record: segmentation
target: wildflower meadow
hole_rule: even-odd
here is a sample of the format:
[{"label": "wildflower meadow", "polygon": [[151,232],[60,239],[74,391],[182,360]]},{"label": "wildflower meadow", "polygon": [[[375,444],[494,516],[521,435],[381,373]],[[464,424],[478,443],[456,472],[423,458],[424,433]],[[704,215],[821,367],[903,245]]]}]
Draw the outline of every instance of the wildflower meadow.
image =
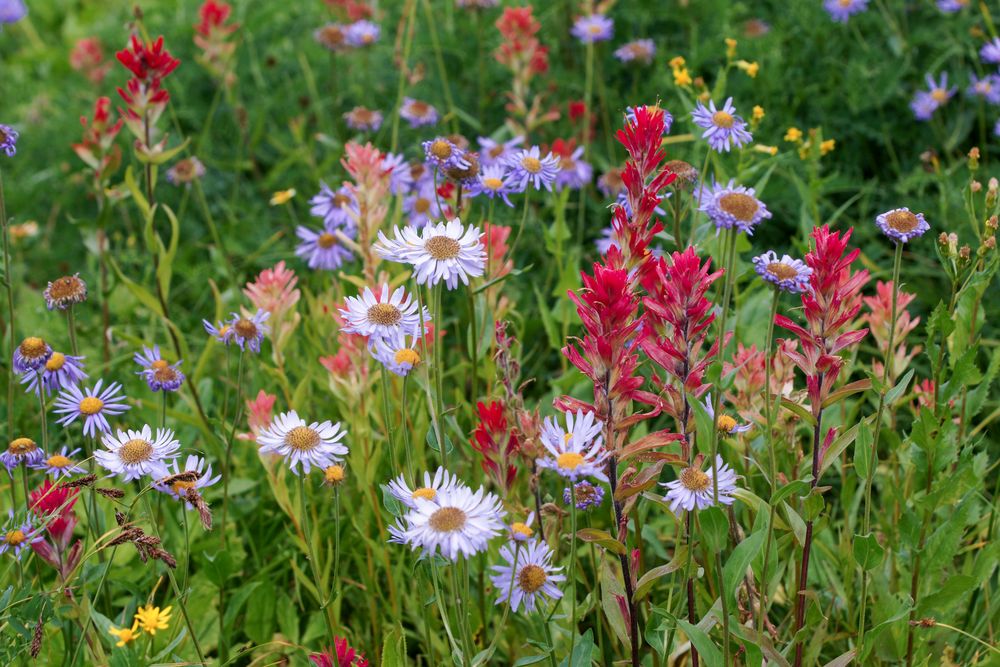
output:
[{"label": "wildflower meadow", "polygon": [[139,665],[795,667],[1000,665],[1000,385],[997,227],[1000,198],[1000,6],[989,0],[228,0],[0,0],[0,369],[0,416],[0,665]]}]

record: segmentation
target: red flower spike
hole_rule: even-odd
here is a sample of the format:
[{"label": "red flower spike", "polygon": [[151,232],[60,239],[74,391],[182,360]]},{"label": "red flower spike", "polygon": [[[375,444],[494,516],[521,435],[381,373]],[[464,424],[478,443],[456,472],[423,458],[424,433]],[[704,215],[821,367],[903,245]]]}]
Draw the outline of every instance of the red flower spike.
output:
[{"label": "red flower spike", "polygon": [[158,37],[152,44],[145,44],[134,34],[130,42],[131,49],[126,48],[116,53],[116,57],[123,66],[130,70],[137,79],[144,83],[161,80],[171,73],[181,62],[177,59],[172,57],[170,53],[163,49],[163,36]]},{"label": "red flower spike", "polygon": [[476,428],[470,441],[473,448],[482,455],[481,467],[493,479],[499,488],[508,491],[512,488],[518,470],[512,462],[521,448],[516,434],[509,426],[504,405],[495,401],[488,404],[481,402],[477,403],[477,410],[480,421]]},{"label": "red flower spike", "polygon": [[333,649],[327,648],[324,653],[312,654],[308,658],[318,667],[368,667],[369,662],[363,655],[358,653],[354,648],[350,647],[346,638],[338,637],[334,637],[334,645]]}]

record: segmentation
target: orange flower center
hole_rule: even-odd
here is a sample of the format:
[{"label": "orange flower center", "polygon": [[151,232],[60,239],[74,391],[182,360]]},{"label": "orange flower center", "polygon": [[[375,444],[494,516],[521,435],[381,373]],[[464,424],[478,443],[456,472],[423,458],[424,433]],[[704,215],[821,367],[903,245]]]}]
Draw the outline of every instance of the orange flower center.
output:
[{"label": "orange flower center", "polygon": [[729,129],[734,125],[734,117],[726,111],[719,110],[714,113],[711,120],[712,124],[720,128]]},{"label": "orange flower center", "polygon": [[530,156],[528,156],[522,159],[522,165],[527,172],[535,174],[541,171],[542,167],[541,161],[537,158]]},{"label": "orange flower center", "polygon": [[45,365],[45,369],[50,372],[54,372],[59,370],[64,366],[66,359],[64,354],[57,352],[53,352],[53,353]]},{"label": "orange flower center", "polygon": [[149,460],[154,450],[152,444],[147,440],[140,438],[136,438],[128,441],[118,450],[118,455],[121,461],[127,464],[138,464]]},{"label": "orange flower center", "polygon": [[724,211],[739,220],[745,222],[751,221],[758,210],[759,206],[755,198],[744,193],[728,193],[719,198],[719,207]]},{"label": "orange flower center", "polygon": [[437,492],[434,488],[428,487],[423,487],[417,489],[412,492],[412,498],[416,499],[419,498],[426,500],[433,500],[437,497]]},{"label": "orange flower center", "polygon": [[518,584],[522,591],[530,594],[539,590],[547,582],[547,574],[543,568],[534,564],[530,564],[523,567],[518,574]]},{"label": "orange flower center", "polygon": [[318,246],[323,249],[328,249],[332,247],[337,244],[337,239],[335,235],[329,232],[325,232],[318,237],[317,242]]},{"label": "orange flower center", "polygon": [[247,339],[256,337],[258,333],[258,328],[252,321],[245,318],[240,318],[233,326],[237,334],[243,339]]},{"label": "orange flower center", "polygon": [[399,323],[402,319],[402,313],[397,307],[389,303],[377,303],[368,310],[367,315],[367,319],[371,322],[377,325],[388,326],[393,326]]},{"label": "orange flower center", "polygon": [[70,466],[72,463],[70,459],[66,456],[57,454],[48,458],[46,462],[49,467],[61,469]]},{"label": "orange flower center", "polygon": [[36,442],[29,438],[23,437],[12,440],[8,447],[8,452],[13,455],[19,456],[34,452],[37,448]]},{"label": "orange flower center", "polygon": [[690,467],[683,470],[679,476],[679,480],[684,488],[693,491],[703,491],[707,489],[710,484],[710,477],[697,467]]},{"label": "orange flower center", "polygon": [[461,509],[454,507],[444,507],[436,511],[429,517],[428,524],[434,531],[446,533],[455,532],[461,530],[467,522],[467,515]]},{"label": "orange flower center", "polygon": [[916,229],[919,223],[918,218],[912,212],[899,210],[891,212],[886,218],[889,227],[896,231],[903,233],[909,233]]},{"label": "orange flower center", "polygon": [[297,426],[289,431],[285,436],[284,443],[296,450],[305,452],[313,449],[319,445],[321,441],[319,434],[313,429],[305,426]]},{"label": "orange flower center", "polygon": [[394,360],[397,364],[408,364],[415,367],[420,361],[420,356],[415,350],[408,348],[402,348],[395,353]]},{"label": "orange flower center", "polygon": [[441,260],[454,259],[458,257],[461,247],[458,241],[447,236],[441,236],[431,237],[425,244],[425,248],[434,260]]},{"label": "orange flower center", "polygon": [[79,406],[79,410],[82,414],[90,416],[99,413],[105,404],[101,399],[91,396],[81,399]]},{"label": "orange flower center", "polygon": [[796,277],[798,273],[795,268],[783,262],[770,262],[766,268],[767,272],[774,276],[779,280],[787,280]]},{"label": "orange flower center", "polygon": [[46,352],[46,345],[43,339],[38,337],[28,337],[23,340],[19,347],[20,352],[23,357],[30,359],[35,359],[44,356]]},{"label": "orange flower center", "polygon": [[584,458],[581,454],[574,452],[567,452],[557,456],[557,465],[561,468],[568,470],[573,470],[584,463]]}]

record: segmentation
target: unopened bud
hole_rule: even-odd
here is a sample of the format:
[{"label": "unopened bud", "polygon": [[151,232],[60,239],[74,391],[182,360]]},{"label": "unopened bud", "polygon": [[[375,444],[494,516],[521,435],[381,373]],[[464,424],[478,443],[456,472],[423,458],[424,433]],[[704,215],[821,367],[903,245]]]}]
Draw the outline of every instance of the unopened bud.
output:
[{"label": "unopened bud", "polygon": [[974,147],[969,150],[968,156],[968,163],[969,169],[974,171],[978,169],[979,164],[980,152],[978,147]]},{"label": "unopened bud", "polygon": [[969,245],[963,245],[958,252],[959,259],[964,262],[969,260],[971,256],[971,249]]},{"label": "unopened bud", "polygon": [[980,181],[973,180],[970,184],[970,188],[971,192],[976,193],[980,192],[982,189],[982,185]]}]

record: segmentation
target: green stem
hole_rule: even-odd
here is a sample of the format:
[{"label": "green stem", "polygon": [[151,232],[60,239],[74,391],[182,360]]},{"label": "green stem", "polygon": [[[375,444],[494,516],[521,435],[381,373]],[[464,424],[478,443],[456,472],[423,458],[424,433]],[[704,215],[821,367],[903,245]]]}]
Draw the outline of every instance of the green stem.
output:
[{"label": "green stem", "polygon": [[328,639],[332,646],[335,635],[333,622],[321,577],[319,573],[319,566],[313,547],[313,538],[310,528],[310,513],[306,496],[305,481],[306,474],[303,470],[296,474],[298,484],[303,538],[305,542],[314,584],[328,632]]},{"label": "green stem", "polygon": [[423,0],[423,5],[428,26],[437,67],[449,112],[449,117],[452,133],[458,133],[459,129],[457,116],[455,112],[455,105],[451,92],[447,70],[444,61],[437,29],[438,19],[433,15],[429,0]]},{"label": "green stem", "polygon": [[[443,381],[442,350],[442,342],[439,336],[443,322],[443,305],[442,284],[438,283],[432,290],[431,297],[433,304],[433,320],[435,328],[435,340],[433,345],[434,387],[436,410],[438,421],[442,419],[444,412]],[[438,446],[439,446],[442,459],[442,464],[447,470],[448,462],[448,449],[444,439],[444,434],[439,425],[436,433]]]},{"label": "green stem", "polygon": [[507,254],[508,257],[515,257],[514,252],[524,231],[528,210],[531,190],[530,186],[525,190],[524,195],[522,214],[519,225],[517,234]]},{"label": "green stem", "polygon": [[567,579],[571,594],[571,610],[570,643],[568,655],[570,663],[572,663],[576,632],[577,632],[576,621],[577,606],[576,563],[577,513],[575,494],[575,484],[570,483],[571,497],[570,511],[571,517],[571,540],[570,563]]},{"label": "green stem", "polygon": [[339,597],[340,593],[340,529],[341,514],[340,509],[340,492],[338,487],[334,488],[334,523],[335,527],[334,531],[334,565],[333,572],[335,597]]},{"label": "green stem", "polygon": [[[9,352],[7,357],[8,361],[13,359],[16,346],[15,314],[12,283],[10,253],[8,220],[6,214],[2,175],[0,170],[0,236],[2,236],[3,268],[3,280],[6,296],[8,309],[8,330]],[[7,410],[6,414],[7,430],[7,442],[10,443],[14,439],[13,430],[14,415],[13,408],[14,384],[14,372],[11,366],[7,364]],[[14,485],[11,485],[12,495],[14,491]],[[13,502],[16,506],[16,497]]]},{"label": "green stem", "polygon": [[64,312],[66,313],[67,327],[70,343],[70,347],[72,355],[77,356],[78,354],[78,347],[76,333],[74,312],[74,308],[72,305]]},{"label": "green stem", "polygon": [[389,449],[393,471],[398,470],[397,454],[395,444],[394,430],[392,424],[392,419],[389,396],[390,383],[388,372],[384,365],[381,365],[381,373],[383,413],[387,444]]},{"label": "green stem", "polygon": [[408,60],[411,48],[415,19],[417,0],[408,0],[408,6],[402,58],[402,61],[398,63],[399,73],[396,102],[394,108],[390,147],[390,152],[395,152],[398,145],[398,140],[400,120],[399,110],[402,105],[408,73]]},{"label": "green stem", "polygon": [[408,415],[407,408],[407,396],[408,374],[403,376],[401,394],[401,430],[403,434],[403,446],[406,459],[408,476],[411,483],[414,481],[414,471],[412,458],[410,434],[407,422]]},{"label": "green stem", "polygon": [[[764,396],[764,407],[766,427],[765,436],[765,445],[768,451],[769,463],[769,479],[772,500],[777,489],[777,471],[776,456],[773,439],[773,399],[771,395],[771,384],[772,366],[771,349],[773,344],[774,322],[776,318],[780,295],[780,291],[776,286],[773,292],[772,305],[768,321],[768,326],[764,349],[765,369]],[[773,539],[773,524],[775,512],[775,507],[772,501],[769,507],[769,517],[761,572],[760,603],[760,612],[758,616],[758,633],[763,632],[763,622],[767,612],[767,589],[768,583],[767,574],[771,547]]]},{"label": "green stem", "polygon": [[[877,464],[877,449],[885,406],[886,386],[892,377],[892,368],[894,357],[894,337],[896,328],[899,281],[903,243],[896,241],[892,280],[891,314],[887,339],[887,348],[885,352],[882,385],[880,389],[870,452],[868,458],[868,467],[865,478],[863,536],[870,534],[871,521],[871,499],[874,475]],[[863,568],[858,629],[858,643],[859,651],[864,640],[869,579],[868,570]]]}]

